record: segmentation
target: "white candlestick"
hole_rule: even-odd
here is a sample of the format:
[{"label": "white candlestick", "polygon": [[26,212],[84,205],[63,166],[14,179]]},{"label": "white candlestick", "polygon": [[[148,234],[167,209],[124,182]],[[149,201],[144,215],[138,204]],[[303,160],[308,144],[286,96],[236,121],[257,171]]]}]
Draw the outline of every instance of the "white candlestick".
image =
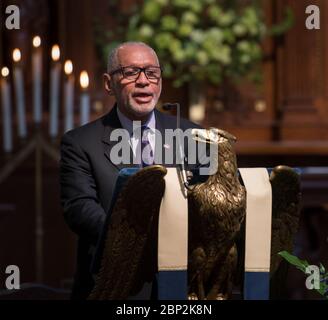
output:
[{"label": "white candlestick", "polygon": [[66,132],[74,128],[73,108],[74,102],[74,76],[69,76],[65,83],[64,93],[64,97],[65,101],[64,100],[65,110],[65,127],[64,131]]},{"label": "white candlestick", "polygon": [[49,133],[52,138],[57,137],[58,133],[58,117],[59,109],[60,87],[60,74],[61,68],[60,64],[56,62],[60,59],[60,55],[59,46],[55,45],[52,50],[52,54],[53,64],[51,69],[50,80],[50,122]]},{"label": "white candlestick", "polygon": [[90,114],[90,97],[88,93],[87,92],[83,92],[80,99],[81,99],[80,112],[80,124],[81,126],[89,122]]},{"label": "white candlestick", "polygon": [[75,80],[73,74],[72,75],[73,70],[73,66],[72,61],[68,60],[65,62],[64,69],[66,76],[66,78],[64,88],[64,95],[65,117],[65,126],[64,131],[66,132],[74,128],[73,106],[74,104],[74,84]]},{"label": "white candlestick", "polygon": [[19,49],[15,49],[13,52],[13,59],[15,62],[13,73],[14,77],[15,94],[16,100],[17,112],[18,132],[18,136],[21,138],[26,138],[27,134],[26,120],[25,107],[25,97],[24,84],[23,71],[19,62],[21,58],[21,54]]},{"label": "white candlestick", "polygon": [[3,124],[3,139],[4,151],[8,153],[12,151],[13,147],[12,136],[12,128],[11,105],[11,92],[10,85],[7,80],[6,78],[9,74],[9,72],[8,68],[3,68],[1,74],[2,72],[1,87],[2,104]]},{"label": "white candlestick", "polygon": [[34,37],[33,42],[34,47],[35,47],[34,51],[32,55],[32,63],[33,85],[33,96],[34,116],[34,120],[36,124],[40,124],[42,120],[42,52],[40,49],[41,41],[40,37]]},{"label": "white candlestick", "polygon": [[90,114],[90,97],[87,91],[87,89],[89,85],[89,79],[88,74],[86,71],[82,71],[80,77],[80,84],[82,89],[82,93],[80,99],[80,124],[81,126],[89,122]]},{"label": "white candlestick", "polygon": [[26,122],[25,107],[24,83],[22,69],[18,67],[14,67],[14,79],[16,96],[17,110],[18,132],[19,137],[22,138],[26,138],[27,134]]}]

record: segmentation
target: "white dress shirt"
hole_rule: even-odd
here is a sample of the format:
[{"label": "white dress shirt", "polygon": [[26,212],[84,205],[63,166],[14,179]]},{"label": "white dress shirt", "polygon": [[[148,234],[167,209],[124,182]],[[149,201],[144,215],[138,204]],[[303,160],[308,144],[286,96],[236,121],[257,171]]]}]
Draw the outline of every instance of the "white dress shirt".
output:
[{"label": "white dress shirt", "polygon": [[[134,161],[137,157],[137,149],[139,144],[141,128],[142,125],[146,126],[150,129],[143,134],[146,134],[151,147],[154,152],[155,150],[155,138],[156,120],[155,116],[154,111],[152,111],[147,121],[143,124],[139,121],[133,121],[128,118],[120,111],[117,106],[117,111],[118,117],[121,123],[122,127],[128,131],[130,136],[129,143],[133,151]],[[139,130],[139,134],[137,134],[136,130]]]}]

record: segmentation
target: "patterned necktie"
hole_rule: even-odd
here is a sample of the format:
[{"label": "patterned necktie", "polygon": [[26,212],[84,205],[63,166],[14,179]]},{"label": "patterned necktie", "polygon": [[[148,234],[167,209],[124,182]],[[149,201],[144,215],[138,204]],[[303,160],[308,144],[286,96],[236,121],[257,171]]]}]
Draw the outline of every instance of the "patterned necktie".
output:
[{"label": "patterned necktie", "polygon": [[150,144],[148,137],[148,134],[149,128],[145,125],[141,127],[141,163],[142,167],[145,167],[153,164],[154,162],[154,156],[153,151]]}]

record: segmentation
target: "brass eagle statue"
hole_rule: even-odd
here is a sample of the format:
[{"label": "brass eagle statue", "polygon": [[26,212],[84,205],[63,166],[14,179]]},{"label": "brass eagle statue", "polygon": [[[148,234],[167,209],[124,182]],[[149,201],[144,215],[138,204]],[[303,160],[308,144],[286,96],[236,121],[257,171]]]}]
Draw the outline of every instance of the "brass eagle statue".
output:
[{"label": "brass eagle statue", "polygon": [[227,132],[218,129],[206,130],[197,130],[193,131],[193,138],[199,142],[218,144],[218,152],[211,161],[218,166],[216,173],[208,177],[206,182],[195,185],[188,193],[189,229],[189,257],[188,261],[189,299],[226,299],[228,294],[232,291],[233,273],[237,266],[237,250],[235,241],[245,217],[246,211],[246,193],[238,178],[236,157],[232,145],[236,138]]},{"label": "brass eagle statue", "polygon": [[[246,208],[246,192],[238,173],[236,157],[233,147],[236,138],[224,130],[213,128],[207,130],[203,129],[192,129],[193,139],[199,143],[218,144],[218,151],[212,160],[217,162],[218,168],[214,174],[209,176],[205,182],[188,187],[188,208],[189,216],[188,239],[188,299],[193,300],[213,300],[230,299],[234,285],[240,286],[242,282],[244,250],[244,236]],[[142,169],[130,177],[121,191],[113,208],[108,227],[100,270],[95,279],[95,285],[88,299],[93,300],[121,300],[137,294],[146,282],[151,282],[157,270],[157,245],[158,221],[161,202],[165,189],[164,178],[167,172],[166,167],[159,165],[154,165]],[[271,259],[270,273],[272,278],[283,279],[278,275],[281,263],[278,253],[283,250],[292,250],[294,236],[298,226],[300,199],[300,183],[298,174],[291,168],[283,166],[274,167],[270,175],[273,197]]]}]

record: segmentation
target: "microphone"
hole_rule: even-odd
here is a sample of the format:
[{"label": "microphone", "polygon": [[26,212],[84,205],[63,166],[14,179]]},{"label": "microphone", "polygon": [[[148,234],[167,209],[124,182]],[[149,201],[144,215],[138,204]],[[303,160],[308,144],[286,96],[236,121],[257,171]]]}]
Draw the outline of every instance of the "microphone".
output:
[{"label": "microphone", "polygon": [[[179,166],[180,170],[180,177],[182,180],[183,185],[186,189],[190,190],[189,183],[187,179],[187,175],[185,167],[185,156],[184,151],[182,147],[180,132],[182,130],[178,130],[178,139],[177,144],[178,142],[178,148],[182,162]],[[180,109],[181,109],[179,103],[166,103],[161,107],[166,111],[170,111],[168,110],[176,109],[177,111],[177,116],[176,129],[181,129],[180,126],[180,120],[181,116]]]}]

